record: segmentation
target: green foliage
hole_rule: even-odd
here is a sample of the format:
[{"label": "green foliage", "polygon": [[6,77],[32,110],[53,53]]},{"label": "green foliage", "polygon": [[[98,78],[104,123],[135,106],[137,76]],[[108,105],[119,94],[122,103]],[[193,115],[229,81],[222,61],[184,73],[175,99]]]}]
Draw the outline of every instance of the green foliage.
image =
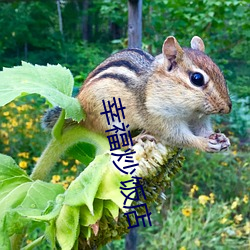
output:
[{"label": "green foliage", "polygon": [[166,191],[166,201],[164,205],[158,207],[158,215],[154,211],[153,215],[154,227],[144,229],[140,228],[140,240],[139,249],[155,249],[183,249],[197,249],[201,248],[222,249],[248,249],[249,245],[249,235],[250,231],[249,216],[250,166],[249,146],[245,145],[244,147],[239,146],[238,139],[234,137],[231,131],[230,140],[232,144],[231,150],[227,152],[218,154],[208,154],[197,151],[191,152],[186,150],[183,171],[172,181],[172,189]]},{"label": "green foliage", "polygon": [[[154,227],[140,230],[144,233],[145,244],[141,241],[141,248],[153,249],[185,247],[193,249],[200,248],[213,248],[217,245],[218,249],[245,248],[247,231],[249,236],[249,225],[245,218],[248,214],[246,195],[249,191],[249,104],[250,87],[249,64],[250,29],[249,18],[249,1],[211,1],[205,0],[201,1],[143,0],[143,48],[154,54],[159,53],[164,39],[169,35],[175,35],[182,46],[188,46],[192,35],[199,35],[204,39],[206,51],[218,64],[225,74],[233,100],[233,111],[228,117],[216,117],[216,123],[222,131],[231,135],[232,150],[224,154],[210,155],[197,152],[187,153],[183,172],[173,183],[172,192],[166,192],[169,203],[162,207],[161,217],[154,215]],[[95,0],[91,1],[87,9],[83,10],[81,0],[65,1],[61,4],[63,24],[63,35],[59,30],[57,7],[55,1],[3,1],[0,6],[0,67],[19,65],[21,60],[43,65],[59,63],[70,68],[75,77],[75,82],[80,86],[90,71],[113,51],[127,47],[127,1]],[[17,101],[1,108],[0,137],[0,152],[11,154],[21,168],[29,173],[38,160],[38,156],[46,142],[48,136],[40,130],[39,121],[45,106],[43,100],[34,95],[30,97],[22,97]],[[60,183],[65,189],[94,157],[96,153],[96,146],[86,149],[89,144],[82,142],[69,148],[67,153],[86,164],[65,157],[57,163],[51,177],[53,183]],[[110,211],[113,217],[117,217],[117,205],[95,198],[93,202],[94,218],[87,206],[81,206],[79,218],[81,226],[85,228],[85,237],[91,235],[91,230],[85,226],[98,219],[105,206]],[[28,238],[29,248],[42,242],[44,249],[55,246],[55,220],[46,229],[45,233],[52,245],[45,245],[43,236],[45,228],[40,221],[29,224]],[[31,181],[24,173],[6,171],[0,163],[0,169],[16,175],[6,176],[1,179],[1,189],[5,190],[0,199],[16,187],[21,185],[20,192],[25,197],[25,190],[29,188]],[[52,199],[44,211],[43,221],[53,220],[61,211],[63,198],[58,195],[58,200]],[[199,187],[199,195],[215,193],[216,199],[215,204],[201,205],[197,199],[186,197],[195,183]],[[11,232],[27,224],[26,219],[22,220],[19,212],[14,211],[5,215]],[[83,19],[88,16],[88,39],[83,42]],[[124,241],[111,244],[110,249],[120,249],[124,247]],[[182,211],[191,207],[192,216],[185,216]],[[76,236],[78,224],[74,220],[72,233]],[[17,170],[13,161],[8,158],[11,162],[4,165]],[[234,217],[242,214],[243,220],[237,223]],[[5,86],[13,81],[6,77]],[[56,138],[60,137],[60,125],[56,134]],[[8,95],[0,99],[4,101],[11,97]],[[37,87],[47,78],[43,76]],[[221,224],[219,220],[225,218],[227,222]],[[13,202],[18,204],[13,192]],[[23,92],[19,91],[14,96],[19,96]],[[72,88],[66,95],[71,96]],[[237,204],[236,209],[232,209],[233,204]],[[6,235],[0,234],[6,240]],[[31,70],[35,73],[35,67]],[[78,215],[78,211],[72,211]],[[101,220],[105,225],[106,221]]]},{"label": "green foliage", "polygon": [[91,71],[107,57],[108,57],[111,52],[111,48],[104,44],[100,43],[99,45],[95,44],[89,44],[85,42],[71,43],[73,42],[65,42],[63,51],[61,53],[61,59],[59,59],[57,63],[59,62],[63,65],[70,69],[74,77],[76,85],[80,87],[87,76]]},{"label": "green foliage", "polygon": [[[96,158],[78,177],[69,187],[65,194],[60,196],[64,191],[63,186],[56,184],[43,182],[39,180],[34,181],[9,157],[1,154],[0,175],[1,192],[0,196],[2,207],[0,215],[1,245],[2,249],[10,249],[10,241],[9,237],[16,233],[21,233],[25,227],[29,226],[34,221],[40,221],[40,228],[46,221],[50,224],[45,233],[51,242],[54,247],[57,239],[63,249],[70,249],[78,242],[77,239],[80,232],[80,225],[88,227],[87,222],[96,223],[102,216],[99,208],[96,204],[95,197],[99,199],[102,203],[103,199],[111,201],[103,203],[103,207],[110,211],[110,215],[118,216],[119,208],[122,208],[123,201],[123,197],[120,192],[119,187],[120,181],[126,181],[130,177],[126,175],[121,175],[119,171],[111,166],[110,155],[106,153],[101,156]],[[60,66],[54,66],[48,65],[47,67],[35,66],[25,63],[24,65],[11,69],[5,70],[0,73],[1,82],[2,104],[3,105],[11,101],[16,97],[24,93],[38,93],[45,96],[50,101],[51,95],[54,99],[58,94],[62,103],[71,94],[73,86],[73,80],[70,72]],[[67,133],[53,139],[47,150],[54,146],[52,154],[57,155],[55,149],[64,151],[65,145],[73,146],[69,138],[74,141],[74,137],[80,137],[79,128],[73,137],[71,133],[67,138]],[[108,150],[108,143],[98,136],[95,140],[94,133],[89,132],[91,139],[86,138],[86,143],[78,143],[77,147],[82,152],[86,151],[86,146],[91,142],[96,140],[96,143],[90,147],[92,149],[96,147],[95,153],[100,154],[101,150]],[[54,164],[51,156],[47,162],[46,158],[48,153],[44,153],[34,169],[33,178],[39,179],[37,172],[48,172],[47,168]],[[43,242],[44,237],[40,236],[30,245],[36,245]],[[80,209],[82,206],[88,208],[91,213],[82,213],[80,218]],[[67,115],[74,117],[77,112],[77,106],[73,106],[74,112]],[[11,246],[14,247],[17,241],[13,235]],[[22,157],[29,158],[29,154],[21,153]],[[10,87],[12,91],[7,96],[6,93]],[[103,141],[105,143],[101,146],[97,147],[97,140],[100,145]],[[63,130],[58,122],[57,129]],[[21,167],[26,168],[26,165],[20,163]],[[5,116],[9,115],[8,111],[5,111]],[[6,89],[8,79],[10,84]],[[90,155],[94,158],[93,150]],[[90,154],[87,148],[86,155]],[[88,239],[91,235],[91,230],[88,237]],[[25,84],[29,83],[29,88]],[[53,134],[58,134],[55,130]],[[63,95],[59,95],[61,91]],[[45,165],[42,161],[46,161]]]},{"label": "green foliage", "polygon": [[249,77],[249,65],[250,29],[250,25],[247,20],[250,13],[249,5],[248,1],[218,1],[214,0],[192,1],[183,0],[179,1],[163,1],[159,0],[155,1],[144,1],[144,13],[149,13],[144,16],[144,28],[145,26],[144,39],[145,47],[148,47],[151,51],[159,53],[163,42],[166,36],[173,35],[177,37],[181,45],[189,46],[192,36],[197,35],[204,39],[207,53],[216,61],[223,70],[229,84],[229,88],[233,93],[245,97],[250,95]]},{"label": "green foliage", "polygon": [[169,250],[174,249],[219,249],[248,249],[249,245],[248,238],[250,226],[249,222],[246,217],[247,204],[237,199],[237,209],[235,209],[233,204],[214,201],[211,197],[204,195],[200,195],[198,199],[194,199],[186,198],[182,205],[180,205],[176,210],[169,210],[165,213],[153,214],[153,218],[155,221],[154,226],[141,231],[142,240],[137,249],[165,249]]},{"label": "green foliage", "polygon": [[[25,230],[35,225],[41,233],[37,234],[34,241],[24,245],[24,250],[44,243],[45,239],[49,239],[52,249],[58,243],[62,249],[77,249],[78,245],[82,248],[89,248],[100,247],[113,239],[117,239],[123,234],[128,231],[126,218],[120,214],[128,210],[123,208],[124,202],[124,196],[120,191],[120,183],[130,181],[125,185],[128,190],[135,185],[129,174],[124,175],[113,165],[111,155],[109,151],[110,147],[106,138],[83,127],[76,124],[70,127],[63,128],[64,112],[69,115],[70,119],[75,118],[79,107],[72,105],[73,110],[63,109],[52,133],[52,138],[36,164],[30,177],[21,168],[27,169],[27,161],[19,161],[19,166],[8,156],[0,154],[0,184],[1,188],[0,199],[2,206],[0,214],[0,242],[2,249],[20,249]],[[40,66],[25,63],[13,69],[5,69],[0,74],[2,105],[6,104],[21,94],[39,94],[44,96],[48,101],[63,104],[69,97],[72,91],[73,79],[69,71],[59,66]],[[143,173],[143,177],[148,176],[144,183],[148,204],[157,199],[160,190],[168,185],[171,178],[180,168],[180,161],[177,150],[153,143],[136,145],[133,150],[140,149],[139,155],[134,155],[135,159],[141,158],[145,165],[141,164],[138,173]],[[89,164],[79,175],[76,179],[72,179],[66,191],[52,179],[52,183],[44,182],[60,157],[65,152],[73,156],[77,156],[85,165]],[[127,207],[131,205],[135,194],[129,192],[129,198],[126,202]],[[18,156],[29,159],[30,153],[21,151]],[[156,182],[162,184],[156,189],[145,183],[151,184]],[[0,132],[8,139],[9,135],[5,130]],[[4,111],[4,118],[9,116],[9,111]],[[117,149],[116,154],[122,155],[123,151]],[[139,207],[137,213],[144,213],[143,209]],[[119,165],[128,165],[123,159]],[[134,218],[130,218],[131,223],[135,223]],[[79,115],[77,119],[83,119]],[[3,144],[9,144],[8,140]]]},{"label": "green foliage", "polygon": [[1,249],[9,249],[10,247],[9,237],[15,233],[19,233],[22,232],[23,228],[29,224],[29,220],[25,217],[31,214],[36,215],[42,213],[50,201],[54,200],[56,196],[64,191],[61,185],[47,183],[39,181],[32,182],[32,181],[23,170],[21,170],[13,160],[13,159],[5,155],[0,154],[1,162],[0,167],[1,179],[0,183],[1,189],[1,201],[0,224],[1,236],[0,241],[1,245]]},{"label": "green foliage", "polygon": [[[70,68],[79,84],[84,80],[89,72],[114,50],[127,46],[127,1],[94,0],[89,2],[87,9],[83,9],[83,3],[79,0],[74,1],[66,1],[61,4],[63,27],[63,34],[60,34],[57,7],[55,2],[51,1],[15,1],[2,3],[0,7],[0,27],[2,31],[0,35],[0,66],[11,66],[19,64],[21,60],[44,65],[48,63],[54,64],[59,63]],[[168,35],[175,35],[182,45],[188,46],[192,35],[199,35],[204,39],[207,53],[216,61],[223,70],[232,92],[242,97],[248,96],[250,92],[249,85],[249,61],[250,25],[248,21],[249,11],[249,5],[247,1],[225,1],[207,0],[191,2],[187,0],[176,1],[168,0],[144,0],[143,5],[143,40],[144,48],[155,54],[160,53],[161,47],[164,40]],[[87,26],[88,41],[83,41],[84,24]],[[121,44],[111,43],[113,40],[122,42]]]},{"label": "green foliage", "polygon": [[[74,81],[70,71],[63,67],[59,65],[55,66],[49,65],[47,67],[38,65],[34,66],[30,64],[23,62],[22,66],[18,66],[11,69],[4,68],[0,75],[1,80],[0,87],[0,105],[2,106],[8,103],[21,95],[37,93],[46,98],[49,102],[55,106],[59,106],[65,109],[66,113],[65,118],[71,118],[79,122],[79,121],[83,119],[83,112],[81,107],[77,99],[71,97],[73,89]],[[6,90],[6,85],[9,87]]]}]

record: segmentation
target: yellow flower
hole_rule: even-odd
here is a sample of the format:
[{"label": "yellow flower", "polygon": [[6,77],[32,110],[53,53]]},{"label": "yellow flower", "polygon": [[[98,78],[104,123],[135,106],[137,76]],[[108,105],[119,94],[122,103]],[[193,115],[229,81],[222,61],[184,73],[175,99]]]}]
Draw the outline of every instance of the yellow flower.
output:
[{"label": "yellow flower", "polygon": [[213,200],[215,200],[215,196],[214,193],[210,193],[209,195],[210,199],[210,203],[212,204],[216,201]]},{"label": "yellow flower", "polygon": [[201,243],[199,239],[197,237],[197,240],[196,238],[194,242],[197,247],[200,247]]},{"label": "yellow flower", "polygon": [[61,177],[59,176],[61,175],[53,175],[52,178],[51,182],[54,183],[58,183],[59,182]]},{"label": "yellow flower", "polygon": [[63,186],[66,191],[67,187],[68,189],[69,183],[65,182],[64,181]]},{"label": "yellow flower", "polygon": [[189,217],[192,213],[192,209],[189,207],[184,208],[182,210],[182,214],[187,217]]},{"label": "yellow flower", "polygon": [[232,151],[232,153],[234,156],[237,155],[237,150],[233,150],[235,151]]},{"label": "yellow flower", "polygon": [[67,182],[71,182],[76,178],[73,176],[67,176],[66,179]]},{"label": "yellow flower", "polygon": [[225,204],[223,207],[224,210],[228,210],[228,208]]},{"label": "yellow flower", "polygon": [[193,185],[189,193],[189,196],[192,198],[195,192],[199,190],[199,187],[197,185]]},{"label": "yellow flower", "polygon": [[27,122],[26,123],[26,127],[27,129],[31,129],[33,125],[33,121],[31,120]]},{"label": "yellow flower", "polygon": [[78,160],[75,160],[75,164],[79,165],[80,164],[82,163]]},{"label": "yellow flower", "polygon": [[241,237],[242,235],[242,234],[241,230],[236,230],[236,236]]},{"label": "yellow flower", "polygon": [[29,152],[21,152],[17,154],[19,155],[17,156],[25,158],[29,158]]},{"label": "yellow flower", "polygon": [[239,157],[236,157],[235,160],[239,163],[243,162],[242,161]]},{"label": "yellow flower", "polygon": [[179,250],[186,250],[186,247],[182,246]]},{"label": "yellow flower", "polygon": [[77,168],[76,165],[74,165],[71,167],[71,171],[76,172],[77,172]]},{"label": "yellow flower", "polygon": [[238,214],[240,215],[235,215],[234,218],[235,223],[238,224],[243,220],[243,218],[242,214]]},{"label": "yellow flower", "polygon": [[17,109],[20,113],[20,111],[24,111],[30,109],[34,109],[32,107],[26,104],[19,106],[17,106]]},{"label": "yellow flower", "polygon": [[244,227],[244,230],[246,234],[250,234],[250,222],[249,221],[247,222],[246,223]]},{"label": "yellow flower", "polygon": [[10,151],[10,147],[5,147],[4,150],[4,152],[9,152]]},{"label": "yellow flower", "polygon": [[39,157],[32,157],[33,161],[36,162],[38,161]]},{"label": "yellow flower", "polygon": [[200,204],[202,204],[204,206],[210,199],[208,196],[204,195],[200,195],[198,198]]},{"label": "yellow flower", "polygon": [[231,209],[235,209],[239,204],[239,199],[237,196],[235,200],[232,204],[231,207]]},{"label": "yellow flower", "polygon": [[11,123],[12,127],[17,127],[18,125],[18,124],[16,120],[12,120]]},{"label": "yellow flower", "polygon": [[228,237],[227,236],[227,234],[223,232],[222,234],[221,232],[221,237],[224,238]]},{"label": "yellow flower", "polygon": [[6,112],[3,112],[4,117],[5,116],[9,116],[9,112],[8,111],[4,111]]},{"label": "yellow flower", "polygon": [[0,133],[1,137],[8,138],[8,136],[9,136],[7,132],[3,130],[0,130]]},{"label": "yellow flower", "polygon": [[249,201],[249,199],[248,195],[244,195],[243,200],[243,201],[246,205]]},{"label": "yellow flower", "polygon": [[25,161],[21,161],[20,163],[19,161],[19,165],[22,169],[26,169],[28,167],[28,163]]},{"label": "yellow flower", "polygon": [[223,217],[220,221],[220,224],[225,224],[226,223],[228,219],[224,217],[224,219]]},{"label": "yellow flower", "polygon": [[69,163],[66,161],[62,160],[62,164],[65,166],[68,166]]},{"label": "yellow flower", "polygon": [[227,165],[228,167],[228,163],[226,162],[221,162],[221,165],[226,167]]},{"label": "yellow flower", "polygon": [[9,139],[8,138],[4,138],[3,141],[3,142],[5,145],[9,145]]},{"label": "yellow flower", "polygon": [[16,106],[16,104],[12,102],[13,103],[11,103],[8,105],[12,108],[15,108]]}]

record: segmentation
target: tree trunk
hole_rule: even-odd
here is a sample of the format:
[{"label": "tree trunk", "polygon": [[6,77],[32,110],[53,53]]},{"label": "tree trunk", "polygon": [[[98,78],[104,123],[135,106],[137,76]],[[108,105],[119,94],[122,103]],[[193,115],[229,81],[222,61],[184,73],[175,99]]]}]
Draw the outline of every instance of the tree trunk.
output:
[{"label": "tree trunk", "polygon": [[132,228],[126,237],[125,245],[125,249],[128,250],[136,250],[137,248],[136,244],[137,242],[137,228],[135,227],[136,228]]},{"label": "tree trunk", "polygon": [[[128,0],[128,48],[141,48],[142,46],[142,0]],[[129,233],[126,237],[126,247],[125,245],[126,250],[136,250],[137,236],[137,228],[132,228]]]},{"label": "tree trunk", "polygon": [[142,0],[129,0],[128,3],[128,16],[129,14],[128,23],[128,47],[131,48],[141,48],[142,46]]},{"label": "tree trunk", "polygon": [[63,36],[63,26],[62,17],[60,4],[60,0],[57,0],[57,9],[58,13],[59,25],[59,29],[62,36]]},{"label": "tree trunk", "polygon": [[83,10],[82,19],[82,38],[84,41],[88,41],[89,39],[89,21],[88,12],[89,4],[89,0],[83,0],[82,3],[82,12]]},{"label": "tree trunk", "polygon": [[25,42],[24,47],[24,57],[27,62],[28,60],[28,44],[29,43]]}]

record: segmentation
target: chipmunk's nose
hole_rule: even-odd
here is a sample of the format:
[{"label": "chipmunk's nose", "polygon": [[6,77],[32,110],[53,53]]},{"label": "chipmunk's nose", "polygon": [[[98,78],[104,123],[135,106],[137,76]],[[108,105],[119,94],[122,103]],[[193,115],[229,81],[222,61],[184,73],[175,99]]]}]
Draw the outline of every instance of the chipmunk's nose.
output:
[{"label": "chipmunk's nose", "polygon": [[230,113],[230,112],[232,108],[232,103],[230,100],[227,105],[226,105],[222,108],[219,110],[219,113],[223,114],[227,114]]},{"label": "chipmunk's nose", "polygon": [[228,105],[229,109],[229,113],[231,111],[232,107],[232,102],[230,101]]}]

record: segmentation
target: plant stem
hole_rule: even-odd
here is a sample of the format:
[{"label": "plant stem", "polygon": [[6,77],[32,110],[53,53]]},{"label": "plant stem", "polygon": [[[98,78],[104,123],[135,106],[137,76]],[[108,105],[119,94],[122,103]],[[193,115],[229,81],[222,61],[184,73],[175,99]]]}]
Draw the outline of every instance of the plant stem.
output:
[{"label": "plant stem", "polygon": [[64,130],[60,138],[52,138],[44,151],[38,161],[30,177],[34,180],[40,179],[41,180],[46,180],[46,179],[58,160],[59,160],[62,154],[71,146],[79,142],[84,142],[92,144],[96,147],[96,155],[101,154],[109,150],[109,144],[106,138],[101,135],[91,131],[81,126],[76,125],[68,128]]},{"label": "plant stem", "polygon": [[11,249],[14,250],[20,250],[24,236],[25,236],[26,226],[23,230],[23,233],[19,234],[14,234],[10,239],[11,245]]}]

